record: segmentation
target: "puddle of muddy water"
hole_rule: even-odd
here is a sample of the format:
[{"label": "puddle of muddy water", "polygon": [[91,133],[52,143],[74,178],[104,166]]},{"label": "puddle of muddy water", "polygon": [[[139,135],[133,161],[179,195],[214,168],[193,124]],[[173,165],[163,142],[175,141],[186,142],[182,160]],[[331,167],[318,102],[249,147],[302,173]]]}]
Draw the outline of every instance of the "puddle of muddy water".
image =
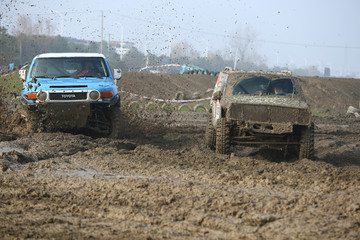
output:
[{"label": "puddle of muddy water", "polygon": [[25,150],[22,148],[18,146],[11,146],[11,144],[7,143],[1,143],[0,141],[0,154],[4,153],[9,152],[15,151],[20,153],[24,153]]}]

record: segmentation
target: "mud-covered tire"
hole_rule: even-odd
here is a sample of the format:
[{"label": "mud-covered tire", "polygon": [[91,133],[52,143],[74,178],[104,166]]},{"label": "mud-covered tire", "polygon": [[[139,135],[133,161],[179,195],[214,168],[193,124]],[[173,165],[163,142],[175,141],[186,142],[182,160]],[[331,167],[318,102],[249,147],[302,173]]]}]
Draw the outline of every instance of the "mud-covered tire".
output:
[{"label": "mud-covered tire", "polygon": [[208,112],[209,111],[207,107],[205,105],[201,104],[198,104],[194,106],[194,110],[192,111],[197,112],[200,110],[201,113],[201,109],[203,109],[202,112]]},{"label": "mud-covered tire", "polygon": [[307,158],[308,159],[312,159],[314,155],[314,123],[311,123],[311,126],[307,128],[302,129],[300,138],[299,155],[299,159]]},{"label": "mud-covered tire", "polygon": [[178,91],[175,95],[175,100],[184,100],[185,99],[185,95],[184,92],[180,91]]},{"label": "mud-covered tire", "polygon": [[214,126],[212,124],[212,117],[210,114],[207,121],[207,124],[205,134],[205,143],[206,147],[207,147],[211,149],[215,149],[216,141],[216,132]]},{"label": "mud-covered tire", "polygon": [[119,139],[123,138],[125,133],[125,120],[122,112],[119,107],[113,106],[108,109],[108,114],[110,125],[108,137],[110,138]]},{"label": "mud-covered tire", "polygon": [[228,154],[230,150],[230,125],[226,120],[225,118],[221,118],[217,120],[216,127],[216,152],[222,154]]}]

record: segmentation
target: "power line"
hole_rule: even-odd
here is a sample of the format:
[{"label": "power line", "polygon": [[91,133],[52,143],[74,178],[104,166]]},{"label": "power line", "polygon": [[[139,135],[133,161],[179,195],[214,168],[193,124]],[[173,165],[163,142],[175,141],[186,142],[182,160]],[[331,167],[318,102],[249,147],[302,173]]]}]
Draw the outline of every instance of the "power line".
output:
[{"label": "power line", "polygon": [[[294,42],[278,41],[260,39],[256,40],[256,39],[253,41],[260,42],[273,44],[286,45],[295,46],[306,47],[327,48],[348,49],[360,49],[360,46],[330,45],[323,44],[299,43]],[[218,36],[216,37],[233,38],[238,38],[233,36],[229,34],[224,34],[212,32],[207,31],[199,28],[200,29],[194,29],[183,27],[182,28],[181,26],[176,28],[179,29],[191,32],[195,32],[207,35]],[[174,28],[171,25],[158,22],[151,21],[126,15],[123,14],[110,12],[110,13],[126,18],[134,20],[152,24],[156,24],[164,27],[168,27]],[[244,39],[246,38],[241,38]]]}]

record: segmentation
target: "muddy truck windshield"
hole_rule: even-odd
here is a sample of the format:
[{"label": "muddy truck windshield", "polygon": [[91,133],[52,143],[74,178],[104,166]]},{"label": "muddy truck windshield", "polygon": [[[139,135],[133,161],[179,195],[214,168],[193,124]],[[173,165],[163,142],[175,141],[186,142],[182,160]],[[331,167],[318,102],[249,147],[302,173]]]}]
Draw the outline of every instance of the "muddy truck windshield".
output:
[{"label": "muddy truck windshield", "polygon": [[109,77],[109,72],[105,62],[104,62],[103,58],[97,57],[74,57],[72,58],[40,58],[36,59],[31,71],[30,76],[32,78],[70,78],[93,77]]},{"label": "muddy truck windshield", "polygon": [[239,80],[237,79],[231,79],[231,75],[229,81],[234,82],[231,83],[226,91],[225,96],[240,95],[246,94],[247,95],[255,94],[258,95],[280,95],[293,94],[294,90],[292,82],[290,78],[274,78],[262,76],[252,76],[243,78]]}]

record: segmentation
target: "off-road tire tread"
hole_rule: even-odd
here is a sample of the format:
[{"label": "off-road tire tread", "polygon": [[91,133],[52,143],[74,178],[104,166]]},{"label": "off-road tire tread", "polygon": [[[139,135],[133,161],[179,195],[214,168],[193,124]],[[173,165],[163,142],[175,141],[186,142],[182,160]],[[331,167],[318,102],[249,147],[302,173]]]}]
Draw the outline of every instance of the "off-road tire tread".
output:
[{"label": "off-road tire tread", "polygon": [[205,141],[206,147],[207,147],[211,149],[215,149],[216,141],[216,134],[214,126],[212,124],[212,117],[210,114],[208,117],[206,129],[205,136]]},{"label": "off-road tire tread", "polygon": [[299,159],[307,158],[308,159],[313,159],[314,153],[314,124],[312,121],[310,128],[304,128],[301,132],[300,140],[299,155]]},{"label": "off-road tire tread", "polygon": [[221,118],[217,120],[216,127],[216,152],[222,154],[228,154],[230,150],[230,123],[227,122],[225,118]]},{"label": "off-road tire tread", "polygon": [[124,138],[125,130],[125,120],[122,112],[119,107],[115,106],[113,106],[109,108],[109,119],[111,124],[110,131],[108,137],[110,138],[119,139]]}]

